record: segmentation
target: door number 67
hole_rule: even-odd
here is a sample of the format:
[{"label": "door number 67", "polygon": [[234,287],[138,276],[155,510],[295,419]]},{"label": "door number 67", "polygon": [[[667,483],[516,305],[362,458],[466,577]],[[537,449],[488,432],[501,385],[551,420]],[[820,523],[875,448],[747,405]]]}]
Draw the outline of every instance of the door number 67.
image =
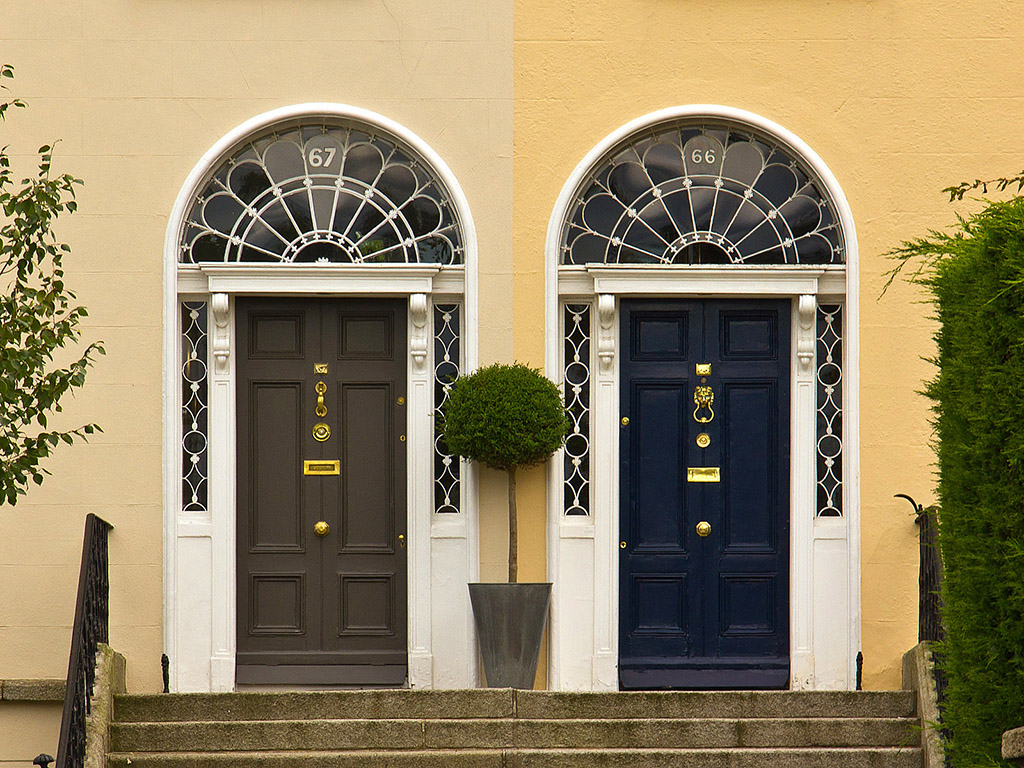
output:
[{"label": "door number 67", "polygon": [[328,167],[332,162],[336,153],[336,148],[330,147],[325,148],[315,148],[310,150],[308,154],[308,161],[310,166],[315,167]]}]

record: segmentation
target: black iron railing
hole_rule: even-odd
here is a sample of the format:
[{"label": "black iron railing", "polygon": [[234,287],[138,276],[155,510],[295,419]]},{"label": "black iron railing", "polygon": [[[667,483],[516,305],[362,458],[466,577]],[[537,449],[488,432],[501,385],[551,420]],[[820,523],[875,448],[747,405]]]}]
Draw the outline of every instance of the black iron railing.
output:
[{"label": "black iron railing", "polygon": [[[919,528],[919,642],[926,641],[941,644],[932,647],[933,671],[940,716],[944,705],[947,680],[942,663],[941,643],[946,639],[941,619],[941,592],[943,576],[943,567],[938,538],[937,506],[925,507],[915,502],[913,498],[905,494],[895,494],[898,497],[907,499],[914,507],[916,515],[915,520]],[[948,729],[941,727],[944,742],[949,736]]]},{"label": "black iron railing", "polygon": [[85,532],[64,703],[57,754],[57,768],[82,768],[85,759],[86,717],[89,712],[95,676],[97,644],[108,642],[108,608],[109,592],[108,569],[108,533],[112,526],[94,514],[89,514],[86,519]]}]

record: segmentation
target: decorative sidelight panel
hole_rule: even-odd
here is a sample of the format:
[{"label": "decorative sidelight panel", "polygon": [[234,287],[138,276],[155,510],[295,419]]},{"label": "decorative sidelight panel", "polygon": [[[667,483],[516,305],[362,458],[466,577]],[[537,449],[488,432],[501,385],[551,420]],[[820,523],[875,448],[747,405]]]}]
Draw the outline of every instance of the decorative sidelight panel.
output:
[{"label": "decorative sidelight panel", "polygon": [[203,301],[187,301],[181,303],[181,366],[182,474],[182,510],[188,512],[206,512],[208,508],[208,416],[209,394],[207,361],[208,323],[207,303]]},{"label": "decorative sidelight panel", "polygon": [[842,410],[843,390],[843,372],[842,367],[843,349],[842,304],[819,305],[817,319],[817,517],[843,517],[842,493],[843,489],[842,456],[843,446],[843,414]]},{"label": "decorative sidelight panel", "polygon": [[563,454],[564,514],[572,516],[586,516],[590,514],[590,441],[591,387],[591,304],[567,304],[564,309],[564,368],[563,372],[566,406],[572,420],[572,430],[566,442]]},{"label": "decorative sidelight panel", "polygon": [[[450,386],[460,376],[460,304],[436,304],[434,308],[434,400],[435,414],[440,411],[447,400]],[[434,512],[439,513],[458,513],[460,509],[461,467],[459,458],[450,454],[440,434],[435,433],[434,442]]]}]

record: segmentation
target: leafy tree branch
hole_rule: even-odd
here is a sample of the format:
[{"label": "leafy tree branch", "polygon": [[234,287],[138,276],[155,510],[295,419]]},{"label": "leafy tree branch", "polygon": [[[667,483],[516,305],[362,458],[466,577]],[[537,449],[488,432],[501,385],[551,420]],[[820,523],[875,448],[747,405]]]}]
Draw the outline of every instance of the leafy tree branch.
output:
[{"label": "leafy tree branch", "polygon": [[[84,383],[87,370],[104,350],[101,342],[89,344],[79,358],[65,367],[54,365],[55,353],[80,341],[80,322],[88,313],[75,303],[76,295],[65,285],[63,259],[71,251],[68,245],[58,242],[51,228],[60,214],[76,211],[75,187],[83,182],[69,174],[52,174],[52,145],[40,147],[37,175],[15,184],[8,147],[0,147],[0,327],[0,503],[15,504],[31,483],[40,484],[48,471],[40,465],[60,442],[69,444],[100,429],[93,423],[63,431],[48,428],[48,416],[62,410],[61,397]],[[20,98],[0,102],[0,122],[5,120],[8,109],[26,107]],[[13,66],[0,64],[0,90],[9,90],[2,80],[13,78]]]}]

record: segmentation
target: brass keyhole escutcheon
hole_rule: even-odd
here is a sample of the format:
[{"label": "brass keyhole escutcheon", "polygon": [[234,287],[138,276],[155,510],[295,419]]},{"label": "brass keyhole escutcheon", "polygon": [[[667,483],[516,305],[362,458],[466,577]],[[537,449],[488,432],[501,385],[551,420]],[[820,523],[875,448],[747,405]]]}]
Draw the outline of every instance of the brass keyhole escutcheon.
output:
[{"label": "brass keyhole escutcheon", "polygon": [[711,530],[711,525],[706,521],[702,521],[697,524],[696,529],[698,536],[702,537],[706,537],[710,534]]},{"label": "brass keyhole escutcheon", "polygon": [[397,538],[398,538],[398,542],[400,546],[400,547],[405,548],[405,536],[401,534],[399,534]]},{"label": "brass keyhole escutcheon", "polygon": [[703,449],[709,447],[711,443],[711,439],[709,433],[702,432],[696,436],[696,442],[697,446]]},{"label": "brass keyhole escutcheon", "polygon": [[624,426],[628,426],[629,422],[629,418],[625,416],[621,418],[621,425]]},{"label": "brass keyhole escutcheon", "polygon": [[315,424],[312,431],[312,436],[319,442],[324,442],[330,438],[331,434],[331,430],[329,425],[323,422]]},{"label": "brass keyhole escutcheon", "polygon": [[[708,423],[712,421],[715,415],[712,406],[714,399],[714,394],[711,386],[702,386],[698,385],[694,391],[694,402],[696,407],[693,413],[693,418],[699,423]],[[707,409],[708,416],[698,415],[702,409]]]},{"label": "brass keyhole escutcheon", "polygon": [[626,549],[627,545],[628,544],[624,541],[620,541],[620,548],[622,549]]},{"label": "brass keyhole escutcheon", "polygon": [[330,528],[329,524],[325,521],[318,521],[314,526],[314,531],[317,536],[324,537],[330,532]]},{"label": "brass keyhole escutcheon", "polygon": [[315,391],[317,394],[317,404],[315,410],[316,417],[324,418],[328,413],[324,400],[324,395],[327,390],[327,386],[325,382],[321,381],[317,381],[315,385]]}]

